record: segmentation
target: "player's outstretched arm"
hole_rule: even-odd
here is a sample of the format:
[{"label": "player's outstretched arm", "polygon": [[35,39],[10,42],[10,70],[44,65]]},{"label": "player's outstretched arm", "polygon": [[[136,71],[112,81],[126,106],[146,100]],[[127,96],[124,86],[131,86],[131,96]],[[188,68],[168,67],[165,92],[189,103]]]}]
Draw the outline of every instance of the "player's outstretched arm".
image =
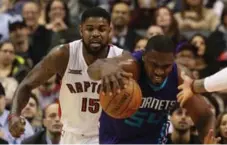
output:
[{"label": "player's outstretched arm", "polygon": [[55,74],[59,74],[62,75],[66,69],[69,57],[69,50],[68,45],[63,45],[55,47],[47,56],[46,56],[31,70],[18,87],[14,95],[12,108],[11,110],[11,114],[20,116],[21,111],[26,105],[28,103],[31,90],[37,87],[42,84]]},{"label": "player's outstretched arm", "polygon": [[193,83],[193,87],[196,93],[209,92],[221,91],[227,89],[227,78],[226,80],[227,72],[227,68],[225,68],[220,71],[204,79],[200,80],[196,80],[194,84]]},{"label": "player's outstretched arm", "polygon": [[103,92],[105,93],[109,93],[111,94],[115,90],[119,90],[124,87],[126,83],[128,82],[123,80],[131,77],[138,78],[138,68],[139,66],[134,58],[131,53],[124,51],[121,55],[113,58],[99,59],[89,66],[88,71],[87,71],[89,76],[93,79],[96,80],[102,80],[102,84]]},{"label": "player's outstretched arm", "polygon": [[178,95],[178,100],[181,104],[181,106],[190,98],[195,94],[207,92],[221,91],[227,89],[227,81],[226,77],[227,73],[227,68],[225,68],[220,71],[204,79],[196,80],[192,81],[194,80],[188,76],[184,73],[181,73],[181,76],[183,80],[183,83],[178,87],[181,91]]},{"label": "player's outstretched arm", "polygon": [[8,119],[9,119],[9,130],[12,136],[16,138],[20,137],[24,132],[25,128],[25,122],[24,118],[20,116],[21,112],[21,110],[25,107],[29,100],[31,91],[35,88],[42,84],[55,74],[58,73],[61,75],[64,73],[66,66],[67,68],[67,64],[69,57],[69,49],[68,45],[63,45],[55,48],[40,62],[33,68],[21,83],[18,87],[15,93],[13,98],[13,102],[11,112]]},{"label": "player's outstretched arm", "polygon": [[[202,96],[198,95],[194,95],[187,100],[186,101],[182,107],[183,107],[187,110],[195,125],[198,130],[200,138],[203,140],[204,140],[205,136],[208,134],[210,129],[214,129],[215,127],[215,116],[212,112],[210,107],[207,103]],[[186,72],[189,76],[191,75],[189,71],[185,68],[181,68],[179,71],[179,83],[182,84],[183,82],[183,81],[180,75],[182,71]]]}]

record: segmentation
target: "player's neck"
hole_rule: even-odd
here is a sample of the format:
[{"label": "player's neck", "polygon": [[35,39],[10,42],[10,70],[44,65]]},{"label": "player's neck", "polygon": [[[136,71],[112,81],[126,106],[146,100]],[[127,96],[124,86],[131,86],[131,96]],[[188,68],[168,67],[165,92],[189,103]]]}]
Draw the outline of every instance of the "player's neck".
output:
[{"label": "player's neck", "polygon": [[57,133],[55,134],[51,133],[48,131],[46,131],[48,138],[51,140],[52,144],[59,144],[61,135],[61,133]]},{"label": "player's neck", "polygon": [[171,137],[172,143],[177,144],[183,144],[181,143],[185,144],[188,144],[190,141],[190,130],[184,131],[185,132],[174,130],[171,135]]},{"label": "player's neck", "polygon": [[89,65],[93,63],[98,59],[106,58],[108,55],[108,50],[110,50],[106,47],[103,51],[99,51],[101,52],[99,53],[96,55],[95,55],[88,53],[86,49],[84,48],[83,47],[83,52],[84,60],[86,61],[87,65]]}]

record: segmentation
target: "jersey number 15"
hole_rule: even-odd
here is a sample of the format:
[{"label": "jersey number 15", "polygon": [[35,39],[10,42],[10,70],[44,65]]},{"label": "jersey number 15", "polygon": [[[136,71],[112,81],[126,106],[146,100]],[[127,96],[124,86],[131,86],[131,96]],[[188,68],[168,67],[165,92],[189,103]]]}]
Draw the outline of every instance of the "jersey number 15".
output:
[{"label": "jersey number 15", "polygon": [[86,98],[82,98],[82,105],[81,110],[82,112],[86,112],[89,111],[91,113],[98,113],[100,109],[99,99]]}]

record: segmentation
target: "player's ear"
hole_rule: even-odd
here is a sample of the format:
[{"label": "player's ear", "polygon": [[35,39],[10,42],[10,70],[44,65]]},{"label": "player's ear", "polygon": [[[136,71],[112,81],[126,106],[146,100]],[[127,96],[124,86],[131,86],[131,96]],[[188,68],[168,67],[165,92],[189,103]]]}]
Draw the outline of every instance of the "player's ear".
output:
[{"label": "player's ear", "polygon": [[79,27],[80,34],[81,38],[83,36],[82,29],[82,25],[81,23]]}]

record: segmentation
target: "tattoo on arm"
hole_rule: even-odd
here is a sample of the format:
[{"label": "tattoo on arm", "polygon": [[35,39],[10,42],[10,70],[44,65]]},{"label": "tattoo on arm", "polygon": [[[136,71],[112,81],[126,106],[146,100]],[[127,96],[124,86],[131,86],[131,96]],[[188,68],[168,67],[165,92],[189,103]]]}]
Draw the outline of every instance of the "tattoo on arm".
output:
[{"label": "tattoo on arm", "polygon": [[13,98],[13,102],[11,112],[13,114],[20,115],[20,114],[22,110],[27,104],[29,100],[31,91],[42,84],[55,74],[59,73],[61,76],[65,70],[66,69],[69,57],[69,52],[68,45],[62,45],[53,49],[47,56],[43,58],[43,60],[36,65],[29,73],[21,83],[18,87],[15,93]]},{"label": "tattoo on arm", "polygon": [[200,79],[202,80],[195,80],[193,84],[193,89],[195,93],[202,93],[206,92],[206,90],[204,84],[204,79]]}]

